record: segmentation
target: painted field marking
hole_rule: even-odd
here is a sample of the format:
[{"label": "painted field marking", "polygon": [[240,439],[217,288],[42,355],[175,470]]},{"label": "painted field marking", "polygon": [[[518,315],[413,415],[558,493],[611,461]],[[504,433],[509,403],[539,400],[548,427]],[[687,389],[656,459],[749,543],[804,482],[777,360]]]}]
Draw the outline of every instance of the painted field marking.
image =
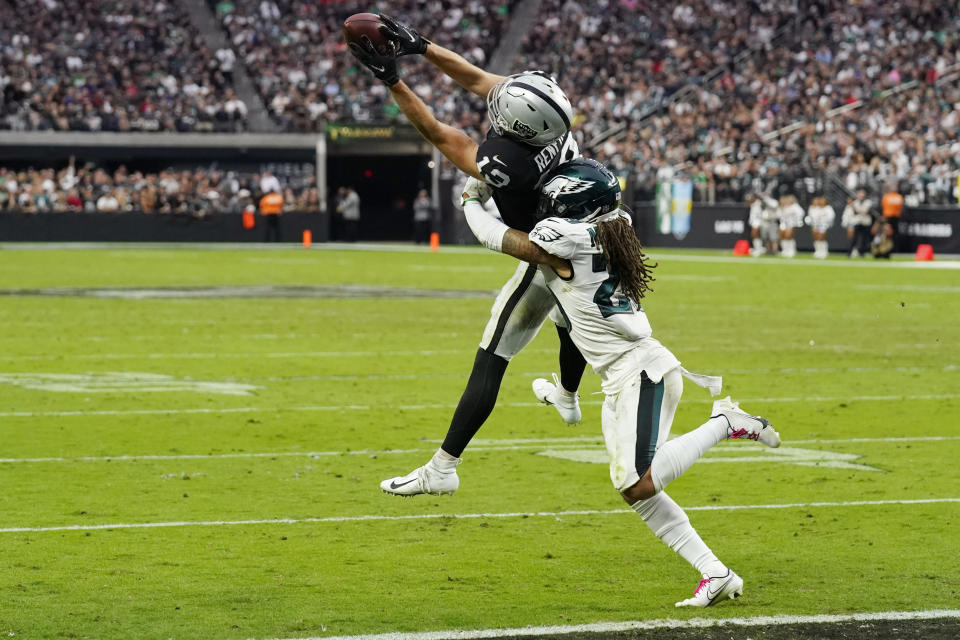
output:
[{"label": "painted field marking", "polygon": [[8,384],[27,389],[52,392],[96,393],[192,392],[244,396],[251,396],[253,391],[263,387],[236,382],[204,381],[187,378],[176,378],[170,375],[140,372],[71,373],[0,373],[0,384]]},{"label": "painted field marking", "polygon": [[863,284],[854,286],[855,289],[869,291],[889,291],[919,293],[960,293],[960,286],[938,285],[906,285],[884,284]]},{"label": "painted field marking", "polygon": [[415,299],[421,298],[446,299],[495,298],[496,290],[443,290],[394,286],[337,284],[333,285],[225,285],[182,287],[61,287],[17,289],[0,289],[0,297],[73,297],[103,299],[138,300],[197,300],[230,299],[344,299],[368,298]]},{"label": "painted field marking", "polygon": [[[87,360],[101,361],[114,360],[201,360],[224,358],[251,359],[324,358],[351,359],[395,357],[403,358],[471,354],[476,352],[474,348],[451,348],[443,349],[330,350],[263,352],[197,352],[107,353],[78,353],[0,355],[0,361],[14,362]],[[675,349],[678,354],[709,351],[770,351],[770,346],[763,344],[730,343],[688,345]],[[804,341],[782,346],[786,348],[845,352],[872,351],[872,346],[821,344],[811,347]],[[936,343],[888,343],[886,347],[913,350],[944,348],[946,344]],[[556,354],[556,348],[527,348],[523,353]],[[801,368],[786,371],[802,371]]]},{"label": "painted field marking", "polygon": [[[702,372],[710,375],[827,374],[839,373],[896,372],[960,372],[960,364],[950,364],[941,366],[858,367],[763,368],[728,369],[706,370]],[[461,371],[449,373],[364,374],[332,374],[324,375],[227,377],[221,378],[215,382],[230,383],[282,382],[343,381],[374,380],[401,380],[462,379],[465,374]],[[510,374],[518,378],[549,377],[550,371],[515,371]],[[6,376],[51,375],[84,375],[93,376],[106,374],[93,372],[82,374],[56,374],[0,373],[0,382]],[[159,374],[133,374],[124,371],[123,375],[161,375]]]},{"label": "painted field marking", "polygon": [[422,632],[392,632],[379,634],[324,636],[304,638],[291,638],[285,640],[477,640],[489,638],[510,638],[593,633],[611,633],[638,630],[664,630],[699,629],[721,627],[753,627],[810,624],[826,625],[848,622],[893,622],[960,618],[960,610],[942,609],[938,610],[873,612],[846,614],[795,615],[783,614],[768,616],[716,618],[664,619],[640,621],[604,622],[570,625],[533,626],[502,629],[454,630]]},{"label": "painted field marking", "polygon": [[[150,415],[213,414],[264,412],[322,412],[390,410],[414,411],[448,409],[455,409],[458,405],[451,403],[432,403],[428,404],[382,406],[360,405],[323,405],[292,407],[242,407],[163,409],[99,410],[23,411],[12,411],[0,412],[0,417],[23,417],[27,418],[50,417]],[[740,402],[753,403],[864,402],[921,400],[948,400],[960,398],[960,393],[945,394],[883,395],[849,396],[810,396],[741,398]],[[541,407],[541,402],[500,402],[497,406],[516,408]],[[601,400],[582,400],[579,404],[591,406],[603,404]],[[712,399],[696,399],[687,402],[701,404],[712,404]]]},{"label": "painted field marking", "polygon": [[[884,470],[874,467],[854,462],[864,456],[858,454],[782,446],[776,449],[740,448],[734,449],[726,447],[713,449],[703,457],[697,460],[697,464],[712,463],[768,463],[877,472]],[[562,449],[552,448],[537,452],[537,455],[583,463],[610,464],[609,455],[605,449],[599,447],[590,449]],[[730,456],[716,455],[735,452],[739,455]]]},{"label": "painted field marking", "polygon": [[[63,457],[49,456],[44,457],[0,458],[0,463],[22,464],[41,463],[114,462],[131,461],[202,460],[305,457],[315,459],[325,457],[354,456],[373,456],[433,453],[435,448],[371,449],[313,451],[245,452],[210,454],[131,454]],[[601,438],[593,436],[580,436],[567,438],[519,439],[507,439],[501,440],[477,438],[470,443],[469,451],[523,451],[550,448],[556,450],[565,448],[578,449],[590,444],[596,445],[602,451],[603,443]],[[910,437],[827,439],[790,440],[789,444],[883,443],[939,442],[960,441],[960,436],[920,436]],[[746,445],[742,444],[719,445],[721,451],[731,452]],[[440,444],[442,440],[426,440],[426,442]]]},{"label": "painted field marking", "polygon": [[[9,361],[17,361],[68,360],[72,359],[85,360],[113,360],[134,359],[138,360],[189,359],[202,359],[235,358],[247,359],[266,358],[273,359],[296,358],[363,358],[393,356],[400,357],[408,357],[467,354],[468,349],[434,349],[432,350],[397,350],[313,351],[283,352],[201,353],[197,352],[185,353],[140,353],[61,354],[13,355],[0,355],[0,360]],[[541,349],[532,351],[553,353],[556,349]]]},{"label": "painted field marking", "polygon": [[[609,510],[576,510],[549,512],[453,513],[425,513],[393,516],[378,514],[371,515],[300,518],[284,518],[206,521],[185,521],[68,525],[40,527],[10,527],[0,528],[0,533],[12,533],[103,530],[118,529],[168,528],[191,527],[234,526],[276,524],[308,524],[445,519],[520,518],[544,517],[557,519],[571,516],[635,514],[632,509],[613,509]],[[760,509],[765,510],[823,507],[841,507],[960,503],[960,498],[930,498],[919,499],[825,502],[742,505],[712,505],[683,507],[687,511],[734,511]]]}]

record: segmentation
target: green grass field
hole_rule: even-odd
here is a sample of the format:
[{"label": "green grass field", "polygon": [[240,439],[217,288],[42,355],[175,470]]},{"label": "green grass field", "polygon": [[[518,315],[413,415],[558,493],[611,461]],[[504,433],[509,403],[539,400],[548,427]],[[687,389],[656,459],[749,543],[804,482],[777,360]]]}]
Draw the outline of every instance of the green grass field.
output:
[{"label": "green grass field", "polygon": [[[494,413],[463,458],[457,495],[400,499],[379,493],[378,482],[423,464],[442,439],[467,376],[494,293],[513,270],[513,260],[481,251],[197,250],[7,250],[0,259],[0,521],[0,635],[29,638],[284,638],[692,618],[952,609],[959,600],[957,527],[960,519],[960,271],[832,258],[825,263],[656,251],[658,281],[646,307],[656,334],[693,371],[724,375],[725,389],[748,410],[771,418],[785,442],[776,453],[747,442],[720,446],[669,488],[704,538],[746,581],[744,597],[707,610],[676,610],[673,603],[692,594],[699,576],[655,537],[611,488],[600,438],[598,376],[585,376],[583,423],[569,428],[548,408],[534,404],[529,381],[556,370],[556,336],[549,326],[510,366]],[[672,431],[677,435],[704,422],[712,400],[689,382]]]}]

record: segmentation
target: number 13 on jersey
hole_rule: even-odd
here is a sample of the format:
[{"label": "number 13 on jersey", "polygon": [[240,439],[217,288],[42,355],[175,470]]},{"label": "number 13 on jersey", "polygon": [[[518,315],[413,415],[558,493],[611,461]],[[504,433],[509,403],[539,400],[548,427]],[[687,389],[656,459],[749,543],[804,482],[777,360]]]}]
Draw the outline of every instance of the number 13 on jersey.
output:
[{"label": "number 13 on jersey", "polygon": [[[510,176],[505,173],[495,166],[486,168],[492,162],[489,156],[484,156],[481,160],[477,162],[477,167],[484,176],[485,180],[494,187],[502,188],[509,184],[510,180]],[[494,154],[493,161],[502,163]]]}]

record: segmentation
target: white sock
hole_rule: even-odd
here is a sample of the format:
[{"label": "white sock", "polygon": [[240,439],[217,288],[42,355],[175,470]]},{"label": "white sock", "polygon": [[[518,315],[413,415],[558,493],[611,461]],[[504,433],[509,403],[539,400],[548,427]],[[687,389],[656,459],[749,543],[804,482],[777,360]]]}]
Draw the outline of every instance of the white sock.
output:
[{"label": "white sock", "polygon": [[793,239],[785,239],[781,241],[782,255],[785,257],[790,258],[795,257],[796,253],[796,241]]},{"label": "white sock", "polygon": [[814,241],[815,251],[815,257],[824,258],[828,257],[829,253],[828,242],[826,241]]},{"label": "white sock", "polygon": [[759,238],[753,238],[752,243],[754,250],[759,251],[763,250],[763,243],[761,239]]},{"label": "white sock", "polygon": [[657,491],[661,491],[671,482],[680,476],[702,456],[710,448],[727,438],[729,425],[726,419],[721,417],[710,419],[699,427],[683,435],[668,441],[658,449],[651,463],[650,471],[654,486]]},{"label": "white sock", "polygon": [[442,448],[438,448],[437,452],[434,454],[429,463],[437,470],[444,473],[448,473],[454,471],[461,460],[445,452]]},{"label": "white sock", "polygon": [[726,567],[702,540],[690,523],[689,519],[680,506],[665,493],[661,492],[646,500],[642,500],[631,505],[657,537],[682,557],[706,578],[725,575],[727,571]]},{"label": "white sock", "polygon": [[557,384],[556,387],[558,394],[566,398],[571,399],[576,399],[578,396],[577,391],[569,391],[561,384]]}]

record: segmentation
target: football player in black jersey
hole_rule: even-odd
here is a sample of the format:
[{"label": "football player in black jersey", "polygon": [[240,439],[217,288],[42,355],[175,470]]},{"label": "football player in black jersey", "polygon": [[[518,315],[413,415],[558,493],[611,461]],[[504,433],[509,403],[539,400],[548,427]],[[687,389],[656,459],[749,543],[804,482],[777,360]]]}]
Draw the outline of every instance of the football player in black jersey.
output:
[{"label": "football player in black jersey", "polygon": [[[351,53],[388,87],[395,101],[414,127],[461,171],[490,185],[499,213],[508,226],[528,232],[534,228],[542,178],[556,165],[581,155],[569,130],[573,111],[569,99],[550,76],[536,71],[504,77],[484,71],[457,54],[422,37],[416,30],[383,14],[381,31],[390,45],[386,52],[377,50],[365,35],[362,44],[350,43]],[[536,264],[522,263],[499,293],[486,326],[468,383],[456,410],[444,442],[428,463],[406,475],[383,480],[381,490],[395,495],[444,494],[454,493],[460,484],[456,471],[462,452],[493,409],[508,361],[533,339],[548,316],[554,320],[560,340],[560,376],[555,385],[544,379],[534,381],[534,392],[540,400],[555,407],[567,423],[576,423],[581,417],[577,393],[586,362],[573,343]],[[414,53],[424,57],[469,92],[486,98],[491,130],[486,140],[479,145],[461,130],[438,121],[424,102],[399,78],[396,58]]]}]

